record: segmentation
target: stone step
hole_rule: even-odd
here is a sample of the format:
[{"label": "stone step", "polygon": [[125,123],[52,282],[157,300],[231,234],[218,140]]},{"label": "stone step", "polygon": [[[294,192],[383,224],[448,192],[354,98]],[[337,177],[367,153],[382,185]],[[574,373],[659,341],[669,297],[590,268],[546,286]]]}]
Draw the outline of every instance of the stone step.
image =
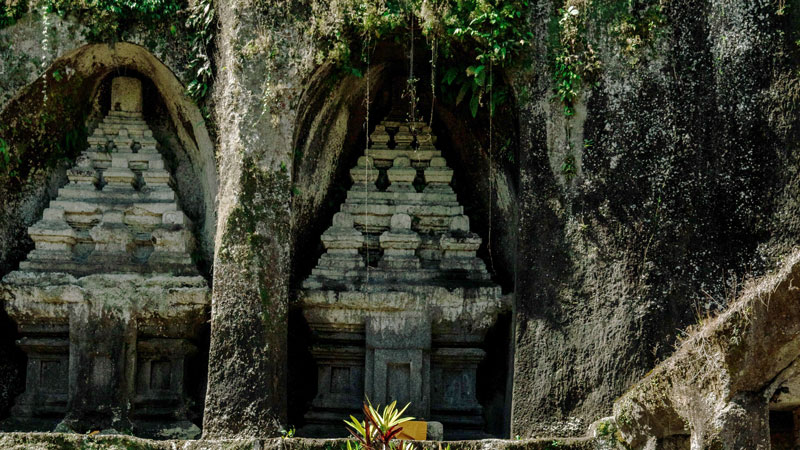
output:
[{"label": "stone step", "polygon": [[403,192],[373,191],[367,192],[363,189],[354,188],[348,191],[346,201],[347,203],[364,205],[379,204],[385,204],[390,205],[395,204],[418,205],[459,206],[456,194],[448,192]]},{"label": "stone step", "polygon": [[91,190],[80,187],[70,184],[59,189],[57,200],[85,200],[104,204],[113,203],[124,205],[141,202],[154,203],[175,202],[175,193],[170,189],[145,187],[140,190],[118,191],[107,187],[102,190],[95,189]]},{"label": "stone step", "polygon": [[[101,214],[110,211],[119,211],[123,216],[128,215],[135,215],[139,211],[161,216],[167,213],[177,212],[181,211],[175,202],[138,202],[132,201],[126,204],[106,204],[81,200],[69,200],[57,199],[50,202],[50,208],[64,211],[68,215],[72,213],[91,214]],[[171,218],[173,221],[178,219]]]},{"label": "stone step", "polygon": [[377,167],[381,161],[388,163],[399,157],[406,157],[413,162],[421,161],[426,162],[436,157],[441,157],[441,151],[437,150],[425,150],[403,149],[371,149],[366,149],[366,155],[373,158]]}]

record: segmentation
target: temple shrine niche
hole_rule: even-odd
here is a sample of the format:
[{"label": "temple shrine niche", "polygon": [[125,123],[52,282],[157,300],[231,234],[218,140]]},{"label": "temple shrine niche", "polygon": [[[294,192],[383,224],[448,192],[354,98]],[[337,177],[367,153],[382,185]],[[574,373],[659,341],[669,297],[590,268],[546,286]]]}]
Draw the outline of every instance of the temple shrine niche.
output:
[{"label": "temple shrine niche", "polygon": [[298,300],[315,339],[310,350],[318,369],[317,394],[304,418],[306,423],[301,433],[311,436],[332,436],[342,434],[341,418],[358,411],[366,395],[373,404],[410,403],[408,415],[443,424],[446,437],[469,438],[485,437],[483,409],[476,396],[477,368],[486,355],[482,347],[487,330],[494,324],[499,314],[511,307],[477,255],[482,239],[470,230],[470,223],[451,186],[453,172],[435,145],[436,139],[427,123],[405,121],[396,107],[369,135],[370,144],[349,173],[353,183],[332,224],[320,237],[326,251],[303,284]]},{"label": "temple shrine niche", "polygon": [[27,354],[26,390],[18,398],[4,429],[52,429],[57,423],[77,431],[108,428],[154,437],[197,437],[200,429],[188,420],[184,381],[186,360],[196,349],[191,340],[196,339],[210,303],[210,289],[191,259],[194,243],[192,225],[177,203],[168,169],[142,113],[142,83],[136,78],[116,77],[111,82],[111,109],[88,139],[88,147],[67,174],[70,182],[60,190],[39,221],[27,230],[36,245],[17,270],[3,278],[6,309],[19,328],[18,346]]}]

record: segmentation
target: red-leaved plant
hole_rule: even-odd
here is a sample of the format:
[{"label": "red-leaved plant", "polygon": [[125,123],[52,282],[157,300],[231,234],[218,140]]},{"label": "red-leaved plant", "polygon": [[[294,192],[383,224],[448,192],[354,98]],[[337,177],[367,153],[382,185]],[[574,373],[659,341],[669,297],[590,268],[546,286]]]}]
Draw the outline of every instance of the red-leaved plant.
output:
[{"label": "red-leaved plant", "polygon": [[360,446],[364,450],[406,450],[410,448],[410,443],[404,440],[398,449],[395,443],[397,435],[404,429],[399,424],[415,419],[411,417],[402,417],[403,412],[408,408],[408,404],[400,410],[396,410],[396,401],[385,407],[380,414],[367,399],[363,407],[365,418],[363,422],[350,415],[351,421],[344,421],[349,431],[356,439],[359,444],[353,449],[348,441],[348,450],[357,450]]}]

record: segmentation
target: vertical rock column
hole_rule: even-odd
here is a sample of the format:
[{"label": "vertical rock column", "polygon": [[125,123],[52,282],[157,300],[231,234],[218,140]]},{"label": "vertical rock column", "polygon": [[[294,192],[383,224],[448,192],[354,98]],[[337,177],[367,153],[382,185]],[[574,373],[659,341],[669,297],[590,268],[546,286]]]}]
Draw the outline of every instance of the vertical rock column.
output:
[{"label": "vertical rock column", "polygon": [[[219,133],[219,179],[223,180],[218,196],[218,222],[215,249],[208,387],[204,415],[204,438],[262,437],[276,436],[282,424],[286,423],[287,321],[290,266],[290,218],[292,158],[293,150],[291,124],[295,123],[296,105],[276,104],[264,95],[265,73],[269,73],[269,87],[275,89],[280,99],[299,98],[299,80],[305,79],[305,74],[267,67],[266,58],[252,58],[242,62],[238,50],[254,37],[265,6],[252,0],[232,0],[215,4],[221,32],[217,37],[217,67],[228,67],[217,74],[215,98]],[[286,36],[287,54],[305,41],[290,21],[276,25],[278,35]],[[271,113],[263,113],[268,105]]]}]

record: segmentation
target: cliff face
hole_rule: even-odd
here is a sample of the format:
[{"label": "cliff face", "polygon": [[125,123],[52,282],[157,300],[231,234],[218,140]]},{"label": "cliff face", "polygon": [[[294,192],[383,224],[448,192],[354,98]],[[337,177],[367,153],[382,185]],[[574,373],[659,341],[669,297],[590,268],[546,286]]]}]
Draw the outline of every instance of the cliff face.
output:
[{"label": "cliff face", "polygon": [[671,351],[675,336],[690,323],[725,304],[743,275],[762,272],[798,243],[798,151],[796,142],[797,116],[790,105],[797,102],[795,52],[789,25],[793,12],[780,17],[769,2],[671,2],[665,3],[659,32],[638,63],[608,40],[596,49],[605,70],[566,125],[577,138],[572,150],[582,163],[578,175],[565,186],[548,165],[548,159],[561,151],[561,113],[547,104],[547,80],[540,81],[542,95],[537,106],[520,104],[524,159],[521,165],[521,220],[517,270],[513,434],[526,434],[557,417],[588,419],[606,414],[611,400]]},{"label": "cliff face", "polygon": [[[511,435],[581,434],[592,420],[611,414],[612,401],[671,352],[680,331],[701,317],[726,305],[741,277],[769,270],[800,243],[800,186],[798,36],[800,3],[730,0],[683,1],[541,0],[524,7],[524,28],[535,36],[504,74],[511,98],[491,121],[485,110],[472,117],[467,107],[435,100],[434,130],[444,138],[443,154],[455,167],[458,194],[487,246],[480,251],[504,291],[513,294],[513,352],[509,388],[495,411],[510,410]],[[330,223],[339,185],[364,139],[363,119],[382,107],[374,93],[408,68],[407,51],[379,50],[384,60],[359,73],[341,74],[319,29],[346,19],[349,3],[234,1],[217,2],[212,91],[202,103],[216,145],[204,158],[216,166],[212,199],[204,204],[214,212],[202,232],[211,248],[205,258],[213,267],[209,386],[204,421],[208,436],[264,436],[274,434],[287,414],[287,372],[303,353],[288,353],[289,311],[293,287],[308,274],[318,255],[318,236]],[[21,114],[23,104],[37,105],[43,82],[36,66],[47,65],[50,89],[65,54],[86,44],[84,17],[72,15],[48,25],[59,39],[41,51],[35,44],[45,18],[29,12],[17,23],[0,30],[0,38],[15,44],[0,55],[4,68],[0,118],[7,120]],[[37,220],[49,197],[43,179],[59,180],[59,165],[46,165],[21,188],[7,183],[0,219],[0,276],[13,269],[29,248],[24,228]],[[131,32],[124,39],[141,44],[187,85],[193,80],[186,68],[191,39],[154,38],[146,32]],[[16,361],[0,372],[0,417],[7,411],[22,368]],[[418,53],[416,66],[427,75],[431,53]],[[1,336],[0,352],[13,352],[13,333]],[[179,113],[172,118],[174,128],[191,129],[192,123]],[[570,79],[575,91],[565,97],[557,89]],[[508,348],[497,348],[495,362],[503,367]],[[50,127],[47,132],[62,139],[69,130]],[[84,95],[75,101],[92,103],[91,82]],[[371,95],[371,113],[363,108],[364,95]],[[352,42],[352,53],[361,52],[362,42]],[[17,147],[27,137],[5,140]],[[23,62],[22,52],[38,63]]]}]

